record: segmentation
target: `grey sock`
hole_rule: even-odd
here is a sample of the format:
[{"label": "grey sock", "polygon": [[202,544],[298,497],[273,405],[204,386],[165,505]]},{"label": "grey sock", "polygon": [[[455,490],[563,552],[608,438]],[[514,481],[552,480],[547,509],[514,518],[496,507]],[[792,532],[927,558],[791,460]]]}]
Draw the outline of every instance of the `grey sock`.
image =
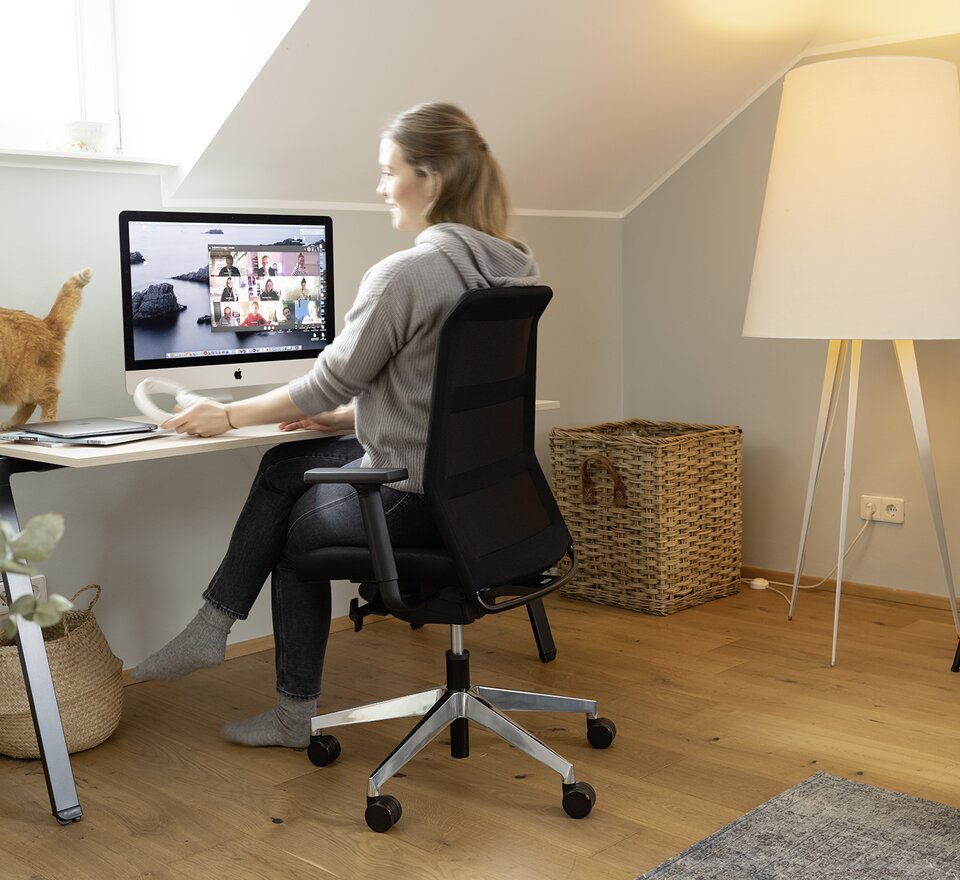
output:
[{"label": "grey sock", "polygon": [[220,665],[224,660],[227,637],[235,619],[206,602],[194,618],[181,633],[166,645],[140,663],[133,671],[133,677],[138,680],[173,679],[181,677],[195,670]]},{"label": "grey sock", "polygon": [[297,699],[278,693],[277,702],[273,708],[261,714],[245,720],[229,723],[222,728],[222,734],[228,741],[248,746],[281,746],[291,748],[307,748],[310,740],[310,720],[316,713],[316,701],[311,699]]}]

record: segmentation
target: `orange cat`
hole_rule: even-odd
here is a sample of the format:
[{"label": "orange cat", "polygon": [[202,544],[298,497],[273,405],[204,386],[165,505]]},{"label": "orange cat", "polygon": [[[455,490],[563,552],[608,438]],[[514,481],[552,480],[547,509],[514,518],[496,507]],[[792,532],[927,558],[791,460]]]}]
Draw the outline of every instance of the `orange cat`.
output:
[{"label": "orange cat", "polygon": [[14,405],[18,408],[7,425],[0,425],[0,429],[9,430],[13,425],[26,423],[38,405],[41,409],[41,421],[56,420],[60,390],[58,382],[63,362],[65,337],[73,322],[81,301],[81,292],[92,276],[91,270],[87,268],[75,274],[64,283],[48,315],[41,319],[22,311],[0,308],[0,405]]}]

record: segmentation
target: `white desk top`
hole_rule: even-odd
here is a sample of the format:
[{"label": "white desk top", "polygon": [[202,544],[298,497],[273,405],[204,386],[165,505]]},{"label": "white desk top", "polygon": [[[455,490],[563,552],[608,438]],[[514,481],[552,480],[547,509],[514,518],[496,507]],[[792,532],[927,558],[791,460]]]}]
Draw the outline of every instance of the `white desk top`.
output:
[{"label": "white desk top", "polygon": [[69,445],[47,446],[13,442],[0,442],[0,455],[57,465],[78,468],[155,459],[261,445],[271,445],[313,437],[326,436],[320,431],[300,431],[282,432],[274,426],[259,426],[232,430],[218,437],[205,438],[165,432],[150,436],[150,438],[112,446],[73,446]]},{"label": "white desk top", "polygon": [[[330,436],[323,432],[301,430],[286,432],[280,431],[275,425],[234,429],[218,437],[204,438],[164,432],[146,439],[107,447],[66,445],[51,447],[9,441],[0,443],[0,455],[60,466],[78,468],[147,460],[255,446],[267,446],[314,437]],[[538,400],[536,409],[540,411],[560,408],[558,401]]]}]

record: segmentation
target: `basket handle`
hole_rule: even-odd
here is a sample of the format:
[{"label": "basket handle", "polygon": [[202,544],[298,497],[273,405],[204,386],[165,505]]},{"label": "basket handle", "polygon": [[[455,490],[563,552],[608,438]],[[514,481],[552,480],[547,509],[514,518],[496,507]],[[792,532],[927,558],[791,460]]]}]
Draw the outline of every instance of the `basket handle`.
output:
[{"label": "basket handle", "polygon": [[[78,590],[69,598],[72,603],[84,592],[91,589],[96,590],[96,594],[87,607],[80,612],[85,617],[90,615],[94,606],[98,601],[101,595],[102,589],[100,585],[96,584],[88,584]],[[70,631],[68,623],[68,619],[65,615],[62,620],[65,636],[70,640]]]},{"label": "basket handle", "polygon": [[598,454],[594,454],[585,458],[581,467],[581,478],[584,503],[590,505],[597,503],[596,488],[589,469],[593,463],[597,463],[607,470],[613,480],[613,507],[627,507],[627,502],[625,485],[614,465],[608,457]]}]

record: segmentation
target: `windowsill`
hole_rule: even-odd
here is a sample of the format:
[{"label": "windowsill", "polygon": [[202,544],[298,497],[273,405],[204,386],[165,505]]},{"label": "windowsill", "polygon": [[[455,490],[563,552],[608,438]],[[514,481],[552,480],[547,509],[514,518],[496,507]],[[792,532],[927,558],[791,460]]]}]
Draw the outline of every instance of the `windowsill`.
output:
[{"label": "windowsill", "polygon": [[179,163],[175,161],[153,158],[120,156],[101,153],[61,151],[23,150],[0,147],[0,166],[13,166],[57,169],[110,171],[132,173],[159,173],[165,169],[177,167]]}]

